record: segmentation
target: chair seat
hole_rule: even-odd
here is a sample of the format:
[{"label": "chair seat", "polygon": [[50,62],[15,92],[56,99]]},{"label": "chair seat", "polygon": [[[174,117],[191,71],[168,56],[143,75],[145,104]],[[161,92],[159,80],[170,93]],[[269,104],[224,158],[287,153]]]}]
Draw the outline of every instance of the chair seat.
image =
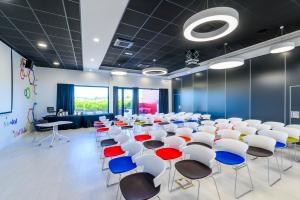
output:
[{"label": "chair seat", "polygon": [[186,143],[187,142],[191,141],[191,138],[186,136],[178,136],[184,139]]},{"label": "chair seat", "polygon": [[162,148],[160,149],[159,149],[155,152],[157,156],[158,156],[164,160],[170,160],[178,158],[182,156],[182,152],[179,151],[179,150],[172,148]]},{"label": "chair seat", "polygon": [[197,179],[201,179],[206,177],[210,175],[212,172],[211,168],[197,161],[193,160],[183,160],[176,163],[175,162],[175,167],[180,174],[189,179],[193,179],[191,180]]},{"label": "chair seat", "polygon": [[273,152],[268,150],[257,147],[249,146],[248,151],[247,149],[247,154],[257,157],[269,157],[273,155]]},{"label": "chair seat", "polygon": [[138,141],[144,141],[152,139],[151,138],[151,136],[147,134],[140,134],[142,135],[138,135],[134,136],[135,140]]},{"label": "chair seat", "polygon": [[127,126],[122,126],[121,128],[122,130],[127,129],[132,129],[134,127],[130,125],[125,125]]},{"label": "chair seat", "polygon": [[94,128],[101,128],[105,127],[105,125],[94,125]]},{"label": "chair seat", "polygon": [[291,137],[288,137],[287,142],[290,143],[295,143],[299,142],[299,139]]},{"label": "chair seat", "polygon": [[107,127],[101,127],[103,128],[98,128],[96,131],[100,133],[109,131],[109,128]]},{"label": "chair seat", "polygon": [[125,151],[120,147],[122,146],[111,146],[113,147],[108,147],[104,149],[104,156],[107,157],[112,157],[121,155],[125,153]]},{"label": "chair seat", "polygon": [[163,121],[159,120],[154,120],[154,123],[161,123]]},{"label": "chair seat", "polygon": [[167,137],[174,136],[176,134],[173,132],[167,132]]},{"label": "chair seat", "polygon": [[215,158],[218,162],[228,165],[236,165],[241,164],[245,162],[245,159],[242,157],[236,154],[230,152],[222,151],[216,151],[216,158]]},{"label": "chair seat", "polygon": [[149,173],[143,172],[139,173],[137,173],[124,177],[120,182],[120,189],[122,193],[122,194],[126,200],[142,200],[149,199],[155,196],[159,193],[160,189],[160,186],[156,187],[154,185],[153,180],[155,177]]},{"label": "chair seat", "polygon": [[153,124],[148,124],[150,123],[146,124],[145,123],[140,126],[144,127],[153,126]]},{"label": "chair seat", "polygon": [[198,122],[198,120],[194,120],[191,119],[187,120],[187,122]]},{"label": "chair seat", "polygon": [[157,140],[147,140],[149,141],[145,141],[143,144],[145,148],[150,149],[156,149],[161,147],[165,144],[161,141]]},{"label": "chair seat", "polygon": [[209,145],[205,143],[199,142],[191,142],[187,144],[187,146],[192,145],[199,145],[204,146],[211,149],[213,148]]},{"label": "chair seat", "polygon": [[136,168],[137,167],[135,163],[133,163],[131,156],[123,156],[125,157],[121,157],[115,158],[109,161],[109,168],[112,173],[117,174],[127,172]]},{"label": "chair seat", "polygon": [[160,122],[159,125],[168,125],[170,123],[168,122]]},{"label": "chair seat", "polygon": [[173,121],[174,124],[180,124],[184,123],[184,121],[178,120],[177,121]]},{"label": "chair seat", "polygon": [[117,144],[117,142],[113,139],[105,139],[106,140],[102,140],[100,143],[101,147],[105,147],[110,146]]},{"label": "chair seat", "polygon": [[278,149],[284,148],[287,146],[285,144],[280,142],[276,142],[275,148],[280,148]]}]

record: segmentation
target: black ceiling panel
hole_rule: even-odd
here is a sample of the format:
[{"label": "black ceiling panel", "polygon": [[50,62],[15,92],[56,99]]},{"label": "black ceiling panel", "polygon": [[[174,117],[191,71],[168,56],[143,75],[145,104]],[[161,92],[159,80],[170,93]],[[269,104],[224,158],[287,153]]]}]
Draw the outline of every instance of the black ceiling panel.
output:
[{"label": "black ceiling panel", "polygon": [[[83,70],[82,61],[80,15],[80,5],[78,0],[53,0],[49,1],[33,0],[16,0],[10,1],[4,0],[0,0],[0,39],[4,41],[25,57],[33,60],[37,66],[46,67],[53,67],[53,61],[60,61],[60,68],[79,70]],[[47,49],[42,49],[36,45],[40,42],[43,42],[47,44]]]},{"label": "black ceiling panel", "polygon": [[[262,1],[244,0],[216,0],[212,1],[194,0],[130,0],[119,26],[115,34],[114,39],[120,37],[126,39],[133,41],[137,41],[131,49],[122,49],[119,54],[112,57],[111,48],[109,48],[105,57],[105,64],[111,67],[118,67],[118,59],[123,56],[125,51],[131,51],[135,52],[126,62],[122,64],[122,67],[139,68],[138,65],[142,63],[152,62],[152,59],[157,59],[156,64],[163,66],[168,68],[169,72],[185,67],[185,52],[190,49],[197,49],[200,54],[200,61],[204,61],[224,54],[223,43],[229,43],[228,51],[235,51],[275,37],[279,36],[279,26],[285,25],[285,33],[287,33],[298,30],[300,26],[299,22],[300,16],[300,2],[297,0],[266,0]],[[186,20],[194,14],[208,7],[228,6],[236,9],[239,13],[239,25],[237,29],[227,36],[213,41],[202,43],[193,42],[186,40],[183,36],[183,26]],[[213,30],[222,25],[219,23],[208,23],[196,29],[206,32]],[[136,16],[144,16],[137,19]],[[110,46],[113,46],[113,40]]]}]

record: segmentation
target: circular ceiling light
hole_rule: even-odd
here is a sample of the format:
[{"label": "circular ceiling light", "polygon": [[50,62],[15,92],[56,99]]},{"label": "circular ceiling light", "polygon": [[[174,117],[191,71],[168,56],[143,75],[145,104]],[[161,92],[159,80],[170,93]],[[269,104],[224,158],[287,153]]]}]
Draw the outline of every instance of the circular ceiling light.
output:
[{"label": "circular ceiling light", "polygon": [[[239,21],[239,14],[235,9],[227,7],[216,7],[208,9],[195,14],[188,19],[185,23],[183,27],[184,35],[185,38],[191,41],[200,42],[210,41],[213,40],[218,39],[227,35],[237,28]],[[224,25],[220,28],[213,31],[207,32],[202,32],[204,33],[194,31],[194,29],[200,25],[204,24],[208,22],[212,22],[214,21],[222,21],[226,23],[225,25]]]},{"label": "circular ceiling light", "polygon": [[97,43],[100,41],[99,38],[95,37],[94,39],[93,37],[93,41]]},{"label": "circular ceiling light", "polygon": [[283,42],[285,43],[281,43],[271,46],[270,51],[270,53],[274,54],[279,53],[281,53],[289,51],[295,48],[295,43],[293,42]]},{"label": "circular ceiling light", "polygon": [[143,69],[142,73],[145,75],[152,76],[159,76],[167,74],[167,72],[168,72],[166,68],[156,67],[151,67]]},{"label": "circular ceiling light", "polygon": [[118,70],[112,70],[111,73],[113,75],[119,75],[120,76],[127,75],[127,72],[126,71]]},{"label": "circular ceiling light", "polygon": [[244,59],[240,58],[226,58],[224,59],[210,63],[209,66],[210,69],[228,69],[238,67],[244,65]]}]

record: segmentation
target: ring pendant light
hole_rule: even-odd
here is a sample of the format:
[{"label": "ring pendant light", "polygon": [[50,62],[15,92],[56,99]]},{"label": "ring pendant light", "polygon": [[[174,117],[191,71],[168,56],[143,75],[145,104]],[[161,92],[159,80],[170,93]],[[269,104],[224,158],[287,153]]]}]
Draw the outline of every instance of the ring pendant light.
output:
[{"label": "ring pendant light", "polygon": [[[195,14],[188,19],[185,23],[183,27],[183,29],[184,37],[190,41],[201,42],[209,41],[221,38],[229,34],[236,29],[239,23],[239,14],[235,9],[228,7],[215,7],[213,8],[207,9],[198,13]],[[221,27],[220,28],[213,31],[207,32],[198,32],[194,30],[198,26],[209,22],[213,22],[214,21],[222,21],[226,23],[226,24]]]},{"label": "ring pendant light", "polygon": [[[211,62],[210,64],[209,62],[209,68],[212,69],[217,69],[215,70],[222,69],[229,69],[237,67],[244,65],[244,60],[243,58],[235,57],[228,57],[230,58],[226,58]],[[225,56],[226,54],[226,48],[228,44],[226,42],[224,45]]]},{"label": "ring pendant light", "polygon": [[[289,51],[295,48],[295,43],[293,42],[282,42],[277,44],[276,44],[270,47],[270,53],[274,54],[279,53],[281,53]],[[284,27],[285,26],[281,26],[280,28],[281,32],[281,36],[283,35]]]},{"label": "ring pendant light", "polygon": [[122,70],[112,70],[111,73],[113,75],[119,75],[120,76],[127,75],[127,72]]},{"label": "ring pendant light", "polygon": [[159,76],[167,74],[167,72],[168,72],[166,68],[158,67],[151,67],[143,69],[142,73],[145,75],[152,76]]}]

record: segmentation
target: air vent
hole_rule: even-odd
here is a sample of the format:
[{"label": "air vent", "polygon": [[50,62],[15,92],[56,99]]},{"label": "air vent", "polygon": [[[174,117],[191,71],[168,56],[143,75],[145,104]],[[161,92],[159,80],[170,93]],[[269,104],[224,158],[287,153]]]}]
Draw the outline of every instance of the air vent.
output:
[{"label": "air vent", "polygon": [[151,66],[147,64],[146,64],[138,64],[137,67],[142,68],[146,68]]},{"label": "air vent", "polygon": [[114,46],[124,48],[131,48],[133,46],[133,42],[126,40],[120,39],[116,39],[114,45]]}]

